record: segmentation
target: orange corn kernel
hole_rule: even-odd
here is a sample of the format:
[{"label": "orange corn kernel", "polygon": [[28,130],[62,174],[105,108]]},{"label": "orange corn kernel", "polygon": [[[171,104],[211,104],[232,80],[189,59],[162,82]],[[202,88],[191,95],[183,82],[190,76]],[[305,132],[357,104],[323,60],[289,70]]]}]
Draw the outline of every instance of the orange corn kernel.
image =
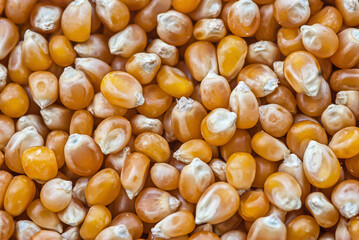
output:
[{"label": "orange corn kernel", "polygon": [[305,174],[309,182],[314,186],[320,188],[328,188],[332,186],[339,180],[340,174],[340,165],[338,160],[334,153],[327,145],[321,144],[315,141],[311,140],[308,145],[305,151],[303,159],[303,166]]},{"label": "orange corn kernel", "polygon": [[181,203],[178,199],[174,197],[167,192],[156,188],[150,187],[151,188],[146,188],[140,192],[140,194],[136,198],[135,207],[137,215],[141,220],[147,223],[155,223],[163,219],[172,213],[175,212]]},{"label": "orange corn kernel", "polygon": [[244,39],[233,35],[229,35],[223,38],[222,38],[217,47],[217,54],[219,69],[220,74],[224,77],[230,80],[235,78],[239,72],[243,67],[248,50],[247,44]]},{"label": "orange corn kernel", "polygon": [[24,37],[24,41],[22,45],[22,58],[25,64],[30,70],[35,71],[40,71],[48,69],[52,65],[52,60],[50,54],[48,45],[48,41],[40,34],[30,30],[26,30]]},{"label": "orange corn kernel", "polygon": [[251,90],[246,84],[246,83],[241,80],[232,92],[230,96],[229,103],[232,111],[237,114],[237,128],[244,129],[252,128],[258,121],[259,117],[259,113],[258,102],[255,95]]},{"label": "orange corn kernel", "polygon": [[[274,17],[274,8],[272,2],[274,2],[275,1],[271,1],[268,3],[263,3],[266,5],[262,5],[259,10],[260,12],[260,24],[256,33],[255,34],[256,39],[258,40],[275,41],[277,37],[277,31],[280,25],[277,22]],[[257,3],[259,1],[253,1]]]},{"label": "orange corn kernel", "polygon": [[145,84],[149,83],[153,80],[159,69],[161,65],[161,59],[157,54],[153,53],[136,53],[128,60],[125,67],[127,72],[135,77],[141,84]]},{"label": "orange corn kernel", "polygon": [[316,117],[320,116],[330,104],[332,100],[331,95],[330,87],[328,83],[328,82],[323,79],[322,79],[320,88],[318,94],[315,96],[308,96],[305,94],[300,94],[298,93],[296,94],[297,104],[300,110],[305,114],[309,116]]},{"label": "orange corn kernel", "polygon": [[[195,220],[196,224],[208,223],[212,224],[216,224],[226,220],[229,218],[238,210],[240,197],[234,187],[227,183],[223,182],[217,182],[208,187],[199,200],[197,204],[196,211]],[[221,211],[215,211],[220,208],[224,210]]]},{"label": "orange corn kernel", "polygon": [[319,192],[311,192],[307,197],[305,203],[307,208],[313,216],[318,224],[322,227],[327,228],[334,226],[338,221],[339,219],[339,214],[337,210],[332,204],[330,201],[323,193]]},{"label": "orange corn kernel", "polygon": [[80,43],[79,43],[74,46],[74,49],[79,56],[80,57],[86,58],[91,57],[99,59],[106,62],[106,63],[110,63],[113,58],[113,56],[110,51],[109,48],[108,44],[108,40],[104,35],[98,34],[94,34],[89,37],[87,41]]},{"label": "orange corn kernel", "polygon": [[[15,224],[13,218],[10,214],[5,211],[0,210],[0,238],[3,239],[10,239],[13,234],[15,230]],[[194,220],[193,221],[194,223]]]},{"label": "orange corn kernel", "polygon": [[326,6],[316,13],[310,17],[310,18],[307,24],[310,25],[314,25],[312,24],[318,23],[324,26],[325,26],[332,28],[336,33],[340,30],[341,26],[342,28],[343,18],[341,14],[338,9],[332,6]]},{"label": "orange corn kernel", "polygon": [[333,135],[338,131],[346,127],[353,126],[355,126],[356,122],[355,116],[349,108],[343,105],[338,105],[332,104],[327,107],[327,109],[322,113],[321,120],[322,124],[324,128],[328,134]]},{"label": "orange corn kernel", "polygon": [[288,240],[301,239],[311,239],[309,238],[317,239],[319,235],[320,229],[319,225],[318,224],[314,219],[313,217],[306,215],[301,215],[296,217],[288,223],[287,228],[287,238]]},{"label": "orange corn kernel", "polygon": [[228,158],[226,166],[226,176],[227,182],[239,190],[247,190],[251,187],[255,177],[256,171],[256,165],[255,160],[250,154],[241,152],[236,152],[238,153],[234,153]]},{"label": "orange corn kernel", "polygon": [[115,117],[110,117],[105,119],[99,124],[94,132],[94,139],[101,149],[102,153],[106,154],[111,154],[120,152],[128,143],[131,137],[132,129],[130,122],[126,118],[118,116],[113,116]]},{"label": "orange corn kernel", "polygon": [[101,83],[101,91],[104,96],[110,103],[120,107],[127,108],[133,108],[141,105],[145,102],[142,93],[142,86],[134,77],[129,74],[125,72],[116,71],[106,74]]},{"label": "orange corn kernel", "polygon": [[206,19],[201,19],[197,21],[197,22],[194,26],[193,35],[195,39],[201,41],[218,42],[223,38],[224,38],[227,33],[227,30],[224,24],[222,19],[216,19],[214,18],[208,19],[204,18]]},{"label": "orange corn kernel", "polygon": [[4,203],[6,191],[13,178],[13,177],[10,173],[6,171],[0,170],[0,204],[0,209],[3,209],[4,205]]},{"label": "orange corn kernel", "polygon": [[130,13],[127,6],[122,1],[118,0],[113,0],[109,1],[103,0],[98,0],[100,1],[96,1],[96,13],[99,18],[104,25],[110,30],[113,32],[117,32],[122,30],[123,29],[127,26],[130,19]]},{"label": "orange corn kernel", "polygon": [[277,42],[279,49],[283,55],[287,56],[292,53],[298,51],[305,50],[304,46],[302,42],[302,37],[300,33],[300,29],[298,28],[287,28],[283,27],[278,30],[277,35]]},{"label": "orange corn kernel", "polygon": [[59,96],[61,101],[67,108],[75,110],[79,110],[86,107],[91,103],[94,93],[93,87],[91,83],[83,72],[75,69],[71,67],[66,67],[61,75],[59,79]]},{"label": "orange corn kernel", "polygon": [[20,84],[27,84],[28,82],[28,78],[32,71],[26,66],[24,61],[22,57],[23,55],[22,51],[22,47],[23,41],[20,41],[13,49],[10,54],[8,63],[7,67],[8,73],[8,77],[13,81]]},{"label": "orange corn kernel", "polygon": [[12,50],[15,46],[19,39],[19,35],[18,30],[15,24],[10,20],[6,18],[0,18],[0,27],[1,25],[0,32],[2,38],[0,42],[0,59],[4,59]]},{"label": "orange corn kernel", "polygon": [[257,190],[252,190],[245,193],[241,196],[240,205],[238,211],[240,215],[244,220],[249,221],[254,221],[259,218],[265,216],[269,209],[269,202],[263,191],[264,190],[259,189]]},{"label": "orange corn kernel", "polygon": [[[176,46],[180,46],[185,44],[190,38],[193,32],[193,25],[191,19],[186,15],[182,13],[178,12],[174,10],[169,11],[164,13],[157,14],[157,33],[160,38],[165,42],[172,45]],[[179,0],[173,0],[176,1],[181,1]],[[194,0],[197,1],[199,0]]]},{"label": "orange corn kernel", "polygon": [[331,199],[332,204],[337,208],[342,216],[349,219],[355,216],[359,213],[359,202],[356,200],[359,196],[359,181],[355,180],[344,180],[336,186],[332,192]]},{"label": "orange corn kernel", "polygon": [[106,168],[96,173],[92,178],[91,178],[86,186],[85,193],[86,200],[88,204],[95,205],[99,204],[104,206],[110,204],[118,196],[121,187],[119,174],[114,170],[110,168]]},{"label": "orange corn kernel", "polygon": [[193,78],[198,81],[202,81],[210,72],[218,73],[218,66],[217,61],[216,50],[214,45],[208,42],[202,41],[197,41],[188,46],[186,49],[184,59],[185,57],[185,62]]},{"label": "orange corn kernel", "polygon": [[300,158],[302,159],[305,151],[310,141],[313,140],[325,145],[329,144],[328,143],[328,139],[325,131],[319,124],[309,120],[305,120],[293,124],[289,130],[286,137],[286,142],[290,150]]},{"label": "orange corn kernel", "polygon": [[270,41],[264,41],[263,40],[250,44],[248,49],[247,60],[249,64],[259,63],[260,64],[264,64],[271,67],[271,65],[272,67],[274,62],[281,60],[281,54],[279,49],[277,45]]},{"label": "orange corn kernel", "polygon": [[9,213],[13,216],[18,216],[24,212],[30,203],[31,203],[35,196],[36,188],[34,182],[28,177],[24,175],[18,175],[13,178],[7,188],[4,199],[4,207],[5,211]]},{"label": "orange corn kernel", "polygon": [[281,209],[285,211],[290,211],[299,209],[301,206],[301,199],[300,199],[302,192],[300,186],[295,178],[289,174],[284,172],[277,172],[269,176],[265,182],[264,187],[264,191],[269,201],[276,206]]},{"label": "orange corn kernel", "polygon": [[310,183],[307,178],[303,167],[303,163],[295,154],[291,154],[289,155],[285,155],[284,160],[279,166],[278,171],[281,172],[285,172],[289,174],[295,178],[300,186],[302,191],[302,198],[301,196],[302,201],[305,200],[305,199],[310,192],[311,191],[311,187]]},{"label": "orange corn kernel", "polygon": [[125,212],[116,216],[112,221],[110,226],[125,226],[128,230],[128,231],[132,236],[134,239],[138,239],[142,235],[143,231],[143,224],[136,214],[129,212]]},{"label": "orange corn kernel", "polygon": [[172,101],[172,96],[165,91],[160,88],[162,87],[156,84],[150,84],[145,86],[144,85],[143,91],[144,103],[136,108],[138,111],[140,113],[147,117],[152,118],[156,118],[160,116],[167,110],[170,108]]},{"label": "orange corn kernel", "polygon": [[174,97],[178,98],[185,97],[189,97],[193,91],[193,84],[191,80],[187,78],[187,77],[182,71],[177,68],[172,67],[165,65],[160,68],[160,69],[156,77],[157,82],[159,87],[168,94]]},{"label": "orange corn kernel", "polygon": [[345,166],[349,173],[355,177],[358,177],[359,175],[359,168],[358,155],[354,156],[355,157],[345,159]]},{"label": "orange corn kernel", "polygon": [[97,172],[100,168],[102,164],[103,160],[103,155],[100,148],[92,138],[86,135],[78,134],[73,134],[69,136],[69,137],[65,145],[64,150],[65,161],[68,168],[74,173],[80,176],[89,176]]},{"label": "orange corn kernel", "polygon": [[71,43],[67,37],[62,35],[56,35],[50,39],[49,46],[49,51],[52,58],[55,63],[60,66],[65,67],[69,66],[74,63],[76,57],[76,53]]},{"label": "orange corn kernel", "polygon": [[348,222],[348,228],[350,235],[352,239],[355,239],[359,237],[359,218],[357,217],[353,218]]},{"label": "orange corn kernel", "polygon": [[[277,104],[285,108],[292,114],[296,114],[297,110],[296,108],[297,102],[293,94],[287,87],[280,85],[272,92],[272,93],[266,96],[266,101],[270,104]],[[281,84],[281,83],[282,82],[278,83]],[[329,88],[328,84],[327,85]]]},{"label": "orange corn kernel", "polygon": [[309,96],[316,96],[319,91],[322,79],[320,71],[320,66],[318,62],[315,57],[311,54],[307,52],[303,51],[299,51],[292,53],[285,59],[283,72],[285,77],[297,93],[303,93]]},{"label": "orange corn kernel", "polygon": [[193,20],[198,21],[202,19],[208,19],[217,17],[220,15],[222,7],[222,1],[220,0],[203,0],[205,1],[200,1],[198,5],[194,11],[189,14],[189,15]]},{"label": "orange corn kernel", "polygon": [[155,118],[149,118],[143,115],[137,114],[130,119],[130,121],[132,128],[132,132],[134,135],[138,135],[144,132],[152,132],[162,135],[163,131],[163,125],[161,121]]},{"label": "orange corn kernel", "polygon": [[220,153],[224,160],[228,161],[227,160],[233,153],[238,152],[246,152],[250,154],[252,151],[251,142],[251,138],[247,130],[237,129],[235,133],[229,142],[220,147]]},{"label": "orange corn kernel", "polygon": [[2,113],[9,117],[14,118],[18,118],[24,115],[27,111],[29,107],[29,98],[26,92],[23,87],[16,83],[10,83],[6,85],[6,87],[1,91],[0,96],[0,109]]},{"label": "orange corn kernel", "polygon": [[103,95],[100,91],[93,96],[92,103],[88,106],[87,110],[95,117],[100,118],[105,118],[115,116],[123,116],[127,111],[127,109],[114,105],[108,102],[108,101]]},{"label": "orange corn kernel", "polygon": [[110,225],[111,219],[112,218],[111,213],[107,207],[100,205],[94,205],[89,209],[85,219],[80,229],[80,235],[82,239],[95,239],[96,236],[104,229],[108,226]]},{"label": "orange corn kernel", "polygon": [[53,73],[45,71],[39,71],[31,74],[28,78],[30,91],[33,101],[42,109],[46,108],[47,107],[56,102],[56,101],[58,97],[58,79]]},{"label": "orange corn kernel", "polygon": [[230,94],[231,93],[230,86],[227,80],[223,77],[213,72],[209,72],[207,76],[201,81],[200,86],[201,96],[201,100],[203,104],[207,109],[212,110],[216,109],[217,108],[227,108],[229,104],[229,100]]},{"label": "orange corn kernel", "polygon": [[339,33],[338,35],[339,41],[339,45],[338,49],[334,55],[330,58],[331,62],[336,66],[340,68],[351,68],[355,66],[359,61],[359,57],[355,54],[353,53],[359,49],[359,30],[355,28],[347,28]]},{"label": "orange corn kernel", "polygon": [[273,214],[268,216],[259,218],[252,224],[248,232],[247,240],[263,239],[278,240],[285,240],[287,232],[286,227],[279,217],[277,215]]},{"label": "orange corn kernel", "polygon": [[174,190],[178,188],[180,176],[180,172],[174,167],[166,163],[155,163],[157,164],[153,165],[150,171],[150,174],[152,181],[156,187],[167,191],[172,190]]},{"label": "orange corn kernel", "polygon": [[111,54],[116,55],[127,58],[131,57],[134,54],[142,51],[145,49],[147,42],[147,36],[144,30],[139,26],[135,24],[129,24],[126,28],[119,32],[114,35],[109,39],[108,44]]},{"label": "orange corn kernel", "polygon": [[75,133],[89,135],[89,136],[92,134],[94,122],[93,115],[92,117],[91,113],[86,110],[79,110],[75,112],[74,113],[71,119],[69,133],[71,134],[70,135]]},{"label": "orange corn kernel", "polygon": [[179,53],[178,48],[174,46],[166,43],[160,39],[155,39],[148,45],[147,49],[147,53],[154,53],[158,55],[161,59],[162,64],[167,64],[165,65],[173,66],[177,64],[179,60]]},{"label": "orange corn kernel", "polygon": [[329,144],[329,146],[333,151],[335,155],[339,158],[348,158],[353,157],[358,154],[359,154],[359,150],[357,146],[358,143],[359,145],[359,128],[355,127],[347,127],[340,130],[334,134]]},{"label": "orange corn kernel", "polygon": [[307,22],[310,16],[310,8],[308,0],[296,0],[288,2],[289,1],[281,0],[276,0],[274,3],[274,16],[278,23],[283,26],[289,28],[295,28],[300,26]]},{"label": "orange corn kernel", "polygon": [[24,151],[29,148],[35,146],[41,146],[45,143],[42,137],[33,126],[29,126],[22,130],[17,132],[11,137],[4,150],[5,162],[6,166],[11,170],[18,173],[25,173],[21,163],[21,157]]},{"label": "orange corn kernel", "polygon": [[21,158],[21,162],[26,175],[35,180],[41,182],[49,180],[53,178],[57,175],[58,168],[55,153],[51,149],[47,147],[40,146],[38,147],[31,147],[24,151]]},{"label": "orange corn kernel", "polygon": [[357,79],[359,79],[359,69],[355,68],[351,68],[353,69],[345,69],[334,71],[330,78],[330,87],[335,91],[355,90],[359,90],[359,87],[357,83]]},{"label": "orange corn kernel", "polygon": [[121,172],[121,183],[125,190],[129,199],[134,199],[140,192],[143,188],[145,184],[149,171],[150,163],[150,159],[145,155],[141,153],[135,152],[126,157],[124,161],[123,166]]},{"label": "orange corn kernel", "polygon": [[179,211],[168,216],[155,225],[155,227],[151,229],[152,236],[157,237],[172,238],[182,236],[188,234],[194,230],[195,226],[195,220],[193,215],[189,211],[183,210],[185,211]]},{"label": "orange corn kernel", "polygon": [[237,81],[238,82],[242,81],[249,87],[256,97],[261,98],[259,97],[264,97],[272,93],[278,86],[278,78],[274,71],[267,66],[263,64],[250,64],[243,68],[240,72],[238,76]]},{"label": "orange corn kernel", "polygon": [[204,108],[200,103],[189,98],[181,97],[181,99],[177,101],[177,104],[174,108],[171,115],[171,122],[173,131],[176,137],[179,141],[184,142],[188,141],[192,139],[198,139],[202,138],[201,133],[201,123],[203,119],[207,114],[206,110]]},{"label": "orange corn kernel", "polygon": [[259,107],[259,121],[264,131],[275,137],[282,137],[287,133],[293,122],[293,118],[290,112],[285,108],[277,104],[266,104],[268,105],[263,105]]},{"label": "orange corn kernel", "polygon": [[236,113],[230,112],[229,110],[222,108],[217,108],[209,113],[202,121],[201,126],[201,133],[206,142],[212,145],[216,146],[220,146],[226,144],[233,136],[236,130],[236,123],[237,117]]},{"label": "orange corn kernel", "polygon": [[55,32],[60,29],[60,24],[62,12],[62,9],[59,7],[51,4],[45,3],[39,3],[34,6],[34,7],[31,12],[30,19],[30,23],[33,28],[37,31],[41,32],[42,33],[51,33]]},{"label": "orange corn kernel", "polygon": [[64,151],[64,147],[66,143],[69,136],[66,132],[62,131],[52,131],[47,135],[46,142],[46,147],[47,147],[53,151],[56,157],[58,168],[60,168],[64,165],[65,161]]},{"label": "orange corn kernel", "polygon": [[231,31],[236,35],[240,37],[248,37],[253,35],[257,30],[259,26],[260,22],[260,14],[258,6],[251,0],[241,0],[234,3],[230,8],[228,14],[228,26]]},{"label": "orange corn kernel", "polygon": [[[153,30],[157,25],[157,18],[158,14],[165,12],[169,10],[170,10],[172,1],[164,0],[154,0],[156,1],[151,1],[135,15],[134,22],[140,26],[147,32],[149,32]],[[125,1],[129,1],[133,2],[134,1],[128,0]]]},{"label": "orange corn kernel", "polygon": [[89,39],[91,28],[91,16],[92,14],[91,5],[88,0],[77,0],[70,3],[65,9],[62,16],[61,23],[62,30],[64,34],[69,40],[77,42],[83,42]]},{"label": "orange corn kernel", "polygon": [[[271,161],[279,161],[283,159],[285,155],[290,153],[289,149],[287,147],[284,143],[265,132],[264,131],[260,131],[255,134],[252,138],[251,142],[253,150],[259,155],[264,158]],[[265,146],[267,146],[272,146],[269,148]]]},{"label": "orange corn kernel", "polygon": [[72,182],[70,181],[63,180],[59,178],[55,178],[45,183],[42,188],[40,194],[40,199],[42,204],[48,209],[53,212],[58,212],[64,210],[69,204],[71,200],[72,196]]},{"label": "orange corn kernel", "polygon": [[26,211],[27,215],[29,216],[31,220],[39,226],[46,229],[56,231],[60,233],[64,232],[63,231],[63,227],[59,219],[56,214],[56,213],[52,212],[43,206],[40,200],[41,199],[35,199],[35,200],[31,202]]},{"label": "orange corn kernel", "polygon": [[359,20],[358,15],[359,14],[358,3],[355,1],[348,1],[350,2],[343,0],[336,0],[335,3],[335,5],[340,12],[343,18],[344,22],[347,26],[355,26],[359,24]]},{"label": "orange corn kernel", "polygon": [[193,139],[188,141],[187,141],[181,145],[179,149],[175,152],[174,151],[173,157],[182,162],[186,164],[187,164],[191,163],[193,159],[198,158],[200,158],[203,162],[208,163],[212,158],[212,150],[210,146],[206,141],[199,139]]},{"label": "orange corn kernel", "polygon": [[275,162],[269,161],[261,157],[257,157],[253,158],[256,160],[256,175],[254,178],[254,180],[252,186],[258,188],[263,188],[264,184],[264,183],[269,176],[274,173],[277,172],[278,168],[278,164]]},{"label": "orange corn kernel", "polygon": [[153,161],[158,162],[167,162],[170,156],[170,149],[168,144],[166,140],[161,136],[155,133],[148,132],[144,132],[136,137],[134,144],[135,150],[144,154],[152,159]]},{"label": "orange corn kernel", "polygon": [[5,8],[5,12],[6,16],[17,24],[21,24],[26,22],[29,18],[31,11],[33,8],[37,1],[35,0],[28,0],[24,1],[18,0],[8,0],[10,1],[6,1]]},{"label": "orange corn kernel", "polygon": [[303,44],[306,50],[311,53],[315,56],[319,58],[328,58],[335,54],[339,46],[339,40],[335,32],[331,28],[324,26],[320,24],[315,24],[313,25],[302,25],[300,29],[301,31]]},{"label": "orange corn kernel", "polygon": [[187,165],[182,169],[179,180],[179,191],[185,200],[191,203],[197,203],[203,193],[210,185],[214,183],[214,175],[210,167],[205,163],[198,158],[196,158],[191,161],[191,163]]}]

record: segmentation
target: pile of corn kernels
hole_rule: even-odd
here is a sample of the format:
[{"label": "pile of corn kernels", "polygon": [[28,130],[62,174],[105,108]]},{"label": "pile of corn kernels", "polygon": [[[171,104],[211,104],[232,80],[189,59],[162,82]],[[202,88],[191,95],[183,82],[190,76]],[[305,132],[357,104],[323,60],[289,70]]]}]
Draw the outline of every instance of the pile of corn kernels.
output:
[{"label": "pile of corn kernels", "polygon": [[359,240],[359,115],[359,0],[42,0],[0,0],[0,240],[242,240]]}]

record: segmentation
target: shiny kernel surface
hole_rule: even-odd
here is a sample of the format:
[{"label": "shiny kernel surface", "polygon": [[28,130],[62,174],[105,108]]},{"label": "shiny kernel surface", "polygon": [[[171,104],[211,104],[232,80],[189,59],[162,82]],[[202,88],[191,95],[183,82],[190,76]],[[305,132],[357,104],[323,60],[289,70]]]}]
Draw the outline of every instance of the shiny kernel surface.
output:
[{"label": "shiny kernel surface", "polygon": [[342,240],[359,239],[359,71],[359,0],[61,0],[0,0],[0,240],[165,240],[309,240]]}]

